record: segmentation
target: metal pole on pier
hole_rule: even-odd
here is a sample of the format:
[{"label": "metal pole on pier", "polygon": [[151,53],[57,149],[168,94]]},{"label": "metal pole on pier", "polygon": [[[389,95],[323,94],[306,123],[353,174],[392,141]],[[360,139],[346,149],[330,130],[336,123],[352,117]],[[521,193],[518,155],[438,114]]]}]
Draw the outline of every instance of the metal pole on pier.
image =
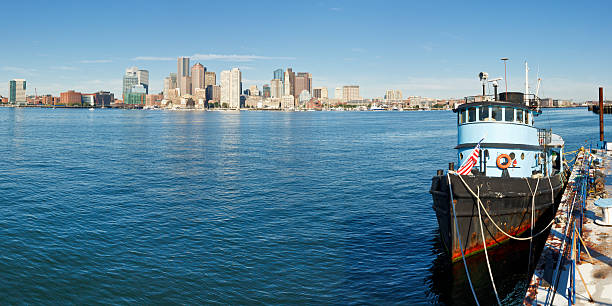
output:
[{"label": "metal pole on pier", "polygon": [[604,142],[604,126],[603,115],[604,111],[603,94],[603,87],[599,87],[599,117],[600,137],[600,141]]}]

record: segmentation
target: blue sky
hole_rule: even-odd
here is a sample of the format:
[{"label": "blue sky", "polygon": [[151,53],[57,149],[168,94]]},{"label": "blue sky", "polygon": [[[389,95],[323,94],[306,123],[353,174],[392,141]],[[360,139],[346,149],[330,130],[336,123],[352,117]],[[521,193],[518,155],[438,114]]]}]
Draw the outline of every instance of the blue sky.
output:
[{"label": "blue sky", "polygon": [[598,85],[612,91],[612,18],[612,1],[569,2],[545,1],[491,1],[463,3],[459,1],[177,1],[126,1],[28,1],[4,3],[0,24],[3,31],[0,47],[0,78],[6,85],[0,87],[0,95],[7,96],[9,79],[24,78],[28,81],[28,93],[57,93],[70,89],[85,92],[109,90],[120,96],[122,75],[127,67],[136,66],[150,71],[151,91],[162,91],[164,77],[176,70],[176,56],[188,56],[215,72],[236,67],[242,69],[244,86],[268,84],[274,69],[292,67],[294,71],[312,72],[314,86],[327,86],[332,93],[334,87],[352,84],[360,85],[363,97],[381,97],[386,89],[401,89],[404,96],[415,95],[443,98],[477,94],[479,90],[478,72],[487,71],[492,77],[503,76],[504,70],[500,57],[508,57],[508,85],[510,90],[523,90],[525,59],[531,67],[530,82],[534,88],[537,69],[542,80],[540,96],[573,99],[577,101],[596,99]]}]

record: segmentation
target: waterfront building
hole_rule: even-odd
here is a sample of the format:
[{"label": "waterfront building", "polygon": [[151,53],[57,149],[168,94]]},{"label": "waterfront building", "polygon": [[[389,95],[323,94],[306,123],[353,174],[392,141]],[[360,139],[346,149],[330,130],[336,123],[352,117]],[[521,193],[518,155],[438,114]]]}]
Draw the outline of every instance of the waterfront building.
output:
[{"label": "waterfront building", "polygon": [[161,102],[164,98],[164,96],[159,94],[147,94],[146,97],[146,106],[161,106]]},{"label": "waterfront building", "polygon": [[271,97],[271,93],[270,86],[271,85],[265,84],[263,86],[262,93],[264,94],[262,94],[264,98],[269,98]]},{"label": "waterfront building", "polygon": [[26,80],[24,79],[14,79],[10,81],[9,82],[9,103],[21,105],[26,103]]},{"label": "waterfront building", "polygon": [[313,92],[312,94],[314,98],[321,99],[327,99],[328,97],[328,92],[326,87],[315,87],[314,89],[313,87]]},{"label": "waterfront building", "polygon": [[284,109],[294,109],[295,107],[295,101],[294,96],[290,95],[286,95],[282,97],[281,102],[281,108]]},{"label": "waterfront building", "polygon": [[342,100],[343,94],[343,89],[341,87],[337,87],[335,88],[334,97],[335,99]]},{"label": "waterfront building", "polygon": [[81,105],[82,101],[82,94],[79,92],[75,92],[74,90],[70,90],[65,92],[60,93],[60,103],[67,106],[77,105]]},{"label": "waterfront building", "polygon": [[111,104],[114,103],[114,94],[107,91],[99,91],[95,93],[95,99],[96,107],[110,107]]},{"label": "waterfront building", "polygon": [[81,94],[81,105],[84,106],[88,106],[93,107],[96,105],[95,100],[96,95],[94,94]]},{"label": "waterfront building", "polygon": [[203,88],[207,88],[207,87],[212,85],[216,85],[216,73],[212,71],[206,71],[205,69],[205,79],[204,84],[205,82],[205,87]]},{"label": "waterfront building", "polygon": [[280,68],[275,70],[274,69],[273,75],[273,79],[279,79],[282,83],[284,80],[284,73],[282,68]]},{"label": "waterfront building", "polygon": [[270,89],[271,97],[274,98],[281,98],[283,95],[283,85],[281,79],[272,79],[270,83]]},{"label": "waterfront building", "polygon": [[[191,84],[189,79],[190,75],[190,66],[189,61],[191,60],[187,57],[178,57],[177,62],[177,88],[180,88],[181,95],[187,93],[187,88],[191,89]],[[186,83],[189,82],[189,84]]]},{"label": "waterfront building", "polygon": [[387,103],[391,103],[398,102],[402,100],[402,92],[399,90],[395,90],[391,89],[385,91],[385,95],[384,98]]},{"label": "waterfront building", "polygon": [[126,99],[124,99],[124,104],[135,105],[144,105],[146,101],[146,90],[144,86],[142,85],[134,85],[130,90],[128,94],[127,95]]},{"label": "waterfront building", "polygon": [[241,78],[241,71],[237,68],[232,68],[231,70],[221,71],[221,104],[224,105],[226,104],[229,108],[240,108]]},{"label": "waterfront building", "polygon": [[361,98],[359,94],[359,86],[357,85],[349,85],[347,86],[343,86],[342,91],[342,99],[344,102],[357,100],[361,100]]},{"label": "waterfront building", "polygon": [[205,89],[205,77],[206,67],[199,63],[197,63],[191,67],[191,84],[192,82],[191,93],[194,94],[197,88],[206,90]]}]

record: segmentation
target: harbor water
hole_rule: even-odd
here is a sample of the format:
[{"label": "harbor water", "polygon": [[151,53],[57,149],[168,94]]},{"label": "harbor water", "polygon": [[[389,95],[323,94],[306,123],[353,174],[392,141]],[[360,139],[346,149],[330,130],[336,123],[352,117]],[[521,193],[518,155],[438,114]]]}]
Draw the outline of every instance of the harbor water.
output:
[{"label": "harbor water", "polygon": [[[460,265],[449,266],[437,238],[438,228],[429,191],[432,175],[456,160],[456,115],[450,111],[384,112],[213,112],[0,108],[0,293],[0,304],[37,303],[134,303],[138,304],[167,303],[381,304],[386,303],[417,303],[470,304],[473,300]],[[545,110],[535,123],[565,138],[567,152],[598,138],[598,118],[585,108]],[[507,304],[521,303],[528,281],[526,258],[496,250],[502,260],[492,266],[499,290]],[[479,280],[476,276],[477,292],[484,300],[493,299],[487,273]],[[469,263],[474,270],[487,270],[476,256]],[[528,243],[514,246],[512,252],[528,252]],[[607,136],[612,120],[606,116]]]}]

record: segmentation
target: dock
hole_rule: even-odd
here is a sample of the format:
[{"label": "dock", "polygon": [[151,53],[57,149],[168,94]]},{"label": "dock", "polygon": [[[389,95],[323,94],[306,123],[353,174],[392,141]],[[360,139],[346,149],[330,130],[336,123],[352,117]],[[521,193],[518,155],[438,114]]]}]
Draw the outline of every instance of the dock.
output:
[{"label": "dock", "polygon": [[603,226],[610,217],[605,218],[601,206],[603,202],[612,202],[612,152],[603,150],[588,150],[582,149],[575,155],[575,161],[564,192],[555,215],[555,220],[552,226],[535,269],[524,299],[524,305],[612,305],[612,226]]}]

